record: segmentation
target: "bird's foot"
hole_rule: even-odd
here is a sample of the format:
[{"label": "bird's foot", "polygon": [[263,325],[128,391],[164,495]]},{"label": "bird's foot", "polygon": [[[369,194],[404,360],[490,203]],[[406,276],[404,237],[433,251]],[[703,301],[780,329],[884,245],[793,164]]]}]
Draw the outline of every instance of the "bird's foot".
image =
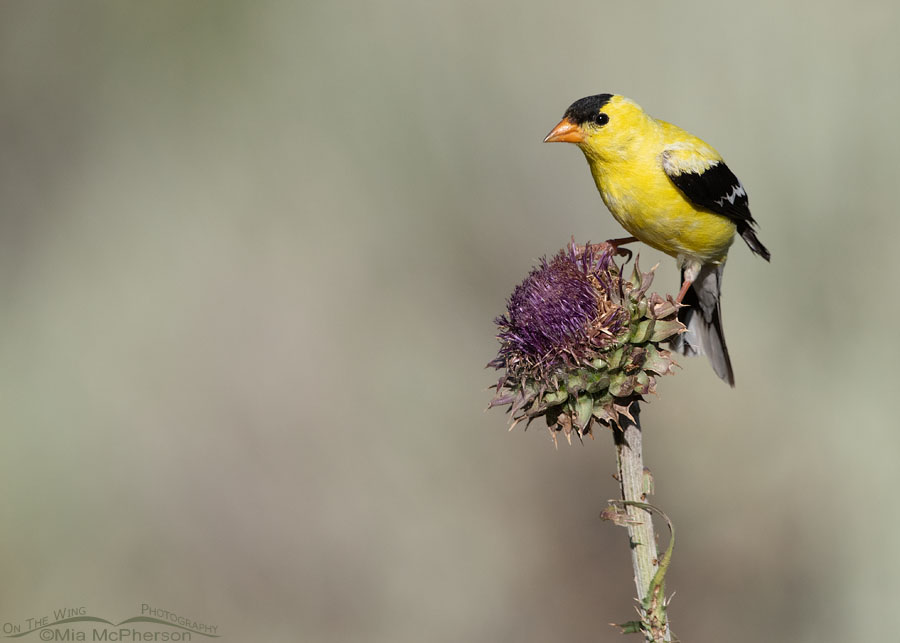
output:
[{"label": "bird's foot", "polygon": [[637,237],[632,236],[630,237],[611,239],[607,240],[606,243],[613,247],[615,255],[626,257],[626,262],[631,260],[633,254],[631,250],[626,248],[622,248],[623,245],[633,243],[638,241]]},{"label": "bird's foot", "polygon": [[572,246],[577,255],[581,255],[587,250],[591,249],[601,251],[605,250],[605,247],[612,247],[614,255],[622,256],[626,258],[626,262],[631,260],[633,254],[632,251],[626,248],[621,248],[620,246],[638,241],[637,237],[630,237],[614,239],[610,239],[604,242],[594,244],[590,243],[583,245],[575,244],[574,237],[572,239]]}]

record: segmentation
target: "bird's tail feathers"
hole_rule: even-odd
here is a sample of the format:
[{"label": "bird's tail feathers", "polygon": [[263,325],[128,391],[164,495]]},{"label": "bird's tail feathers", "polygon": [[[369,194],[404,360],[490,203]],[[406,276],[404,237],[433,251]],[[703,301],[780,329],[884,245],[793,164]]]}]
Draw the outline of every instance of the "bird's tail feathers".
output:
[{"label": "bird's tail feathers", "polygon": [[769,251],[759,240],[751,224],[747,224],[743,226],[738,225],[738,231],[740,235],[744,240],[752,252],[762,257],[767,261],[770,261],[771,255]]},{"label": "bird's tail feathers", "polygon": [[[688,356],[706,354],[714,370],[719,377],[733,387],[734,383],[734,375],[722,328],[720,298],[722,277],[724,268],[723,264],[715,265],[709,264],[701,267],[697,277],[683,298],[684,307],[679,309],[678,318],[687,328],[686,332],[676,337],[671,343],[673,350]],[[682,271],[682,283],[685,278]],[[761,249],[766,250],[760,243]]]}]

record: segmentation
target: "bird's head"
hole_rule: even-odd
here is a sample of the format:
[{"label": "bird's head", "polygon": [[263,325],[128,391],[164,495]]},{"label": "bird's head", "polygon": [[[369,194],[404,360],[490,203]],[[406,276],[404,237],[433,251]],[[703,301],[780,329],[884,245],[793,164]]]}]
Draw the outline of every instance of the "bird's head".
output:
[{"label": "bird's head", "polygon": [[634,102],[624,96],[608,94],[600,94],[580,99],[572,104],[566,111],[563,118],[545,138],[543,142],[568,142],[577,144],[589,158],[607,159],[611,157],[625,155],[636,138],[646,133],[648,123],[653,123],[652,119]]}]

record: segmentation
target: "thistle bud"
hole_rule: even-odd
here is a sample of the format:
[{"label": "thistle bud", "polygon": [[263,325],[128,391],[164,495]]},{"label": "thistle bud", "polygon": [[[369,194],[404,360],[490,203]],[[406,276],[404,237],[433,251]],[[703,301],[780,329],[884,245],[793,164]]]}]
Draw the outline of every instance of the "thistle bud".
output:
[{"label": "thistle bud", "polygon": [[496,319],[500,349],[497,357],[487,365],[503,371],[489,407],[508,405],[511,429],[521,421],[544,417],[554,439],[561,430],[570,443],[573,431],[579,438],[591,434],[596,423],[609,427],[619,426],[621,415],[630,418],[630,406],[655,390],[656,377],[674,372],[672,354],[660,345],[685,329],[677,319],[677,304],[656,294],[647,295],[655,271],[641,272],[636,260],[630,278],[625,279],[615,259],[615,247],[609,244],[577,246],[573,243],[550,260],[543,259],[509,297],[506,313]]}]

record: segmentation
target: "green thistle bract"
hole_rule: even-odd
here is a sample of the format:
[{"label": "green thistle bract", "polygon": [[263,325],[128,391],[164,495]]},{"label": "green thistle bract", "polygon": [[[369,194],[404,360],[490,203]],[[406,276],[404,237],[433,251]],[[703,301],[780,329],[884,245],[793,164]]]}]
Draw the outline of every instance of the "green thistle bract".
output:
[{"label": "green thistle bract", "polygon": [[685,329],[677,319],[677,304],[670,298],[664,299],[655,293],[646,295],[655,271],[641,273],[636,260],[630,279],[624,279],[615,260],[615,248],[608,244],[577,246],[573,243],[550,260],[544,259],[511,294],[505,314],[496,319],[501,347],[491,366],[504,371],[489,407],[509,405],[511,429],[521,421],[544,417],[553,436],[562,430],[570,442],[572,431],[580,437],[591,433],[595,423],[617,427],[621,414],[630,418],[629,406],[655,390],[656,376],[672,373],[675,365],[670,353],[659,345]]}]

